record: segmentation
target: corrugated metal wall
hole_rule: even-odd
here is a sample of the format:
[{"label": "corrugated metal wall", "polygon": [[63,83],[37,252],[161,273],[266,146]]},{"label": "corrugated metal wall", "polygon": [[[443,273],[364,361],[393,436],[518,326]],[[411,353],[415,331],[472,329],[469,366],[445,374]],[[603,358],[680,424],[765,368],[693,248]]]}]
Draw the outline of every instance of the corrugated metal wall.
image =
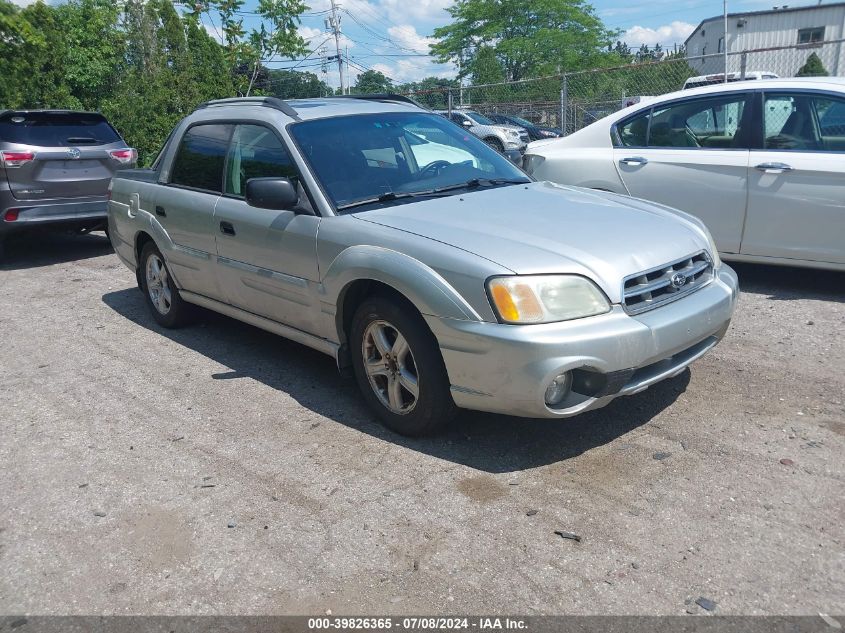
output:
[{"label": "corrugated metal wall", "polygon": [[[845,6],[814,5],[803,10],[775,11],[738,17],[728,17],[728,52],[783,46],[794,46],[798,44],[798,30],[808,28],[824,27],[824,41],[845,39]],[[749,56],[746,71],[771,71],[783,76],[793,76],[811,53],[816,51],[832,76],[845,73],[844,49],[840,44],[816,48],[803,48],[796,50],[772,51],[764,58],[762,53]],[[687,41],[687,56],[692,57],[719,53],[719,40],[723,37],[724,29],[722,18],[702,23]],[[719,73],[723,71],[723,61],[719,56],[701,60],[693,60],[691,65],[702,74]],[[740,56],[730,55],[728,72],[738,72],[740,68]],[[757,67],[764,61],[767,67]],[[745,23],[740,28],[739,22]]]}]

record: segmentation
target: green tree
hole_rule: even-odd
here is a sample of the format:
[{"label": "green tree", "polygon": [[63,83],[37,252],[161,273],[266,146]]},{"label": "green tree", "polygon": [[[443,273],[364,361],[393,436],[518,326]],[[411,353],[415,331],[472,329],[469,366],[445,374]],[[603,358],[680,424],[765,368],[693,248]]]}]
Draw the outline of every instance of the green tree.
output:
[{"label": "green tree", "polygon": [[53,8],[56,23],[61,25],[66,43],[63,62],[64,76],[69,90],[79,101],[83,108],[96,109],[103,98],[112,93],[120,76],[125,56],[125,40],[119,26],[120,5],[112,0],[72,0]]},{"label": "green tree", "polygon": [[4,3],[0,4],[0,74],[4,79],[0,84],[0,106],[17,107],[54,107],[79,108],[81,104],[71,93],[65,79],[66,73],[65,62],[67,55],[67,44],[64,29],[57,23],[55,10],[42,2],[37,2],[20,11]]},{"label": "green tree", "polygon": [[796,76],[799,77],[809,77],[828,76],[829,74],[825,68],[821,59],[815,52],[814,52],[809,55],[805,64],[797,71]]},{"label": "green tree", "polygon": [[434,30],[434,35],[439,41],[430,47],[439,63],[453,62],[460,65],[462,77],[471,74],[476,55],[484,46],[493,48],[507,79],[512,81],[529,77],[606,65],[616,57],[607,51],[616,33],[607,30],[591,6],[584,0],[458,0],[448,10],[454,22]]},{"label": "green tree", "polygon": [[263,90],[268,94],[284,99],[305,98],[323,96],[333,94],[333,89],[320,79],[314,73],[291,70],[270,70],[267,85]]},{"label": "green tree", "polygon": [[496,51],[492,46],[482,45],[477,51],[468,70],[473,83],[477,85],[498,83],[505,81],[505,74],[501,64],[496,56]]},{"label": "green tree", "polygon": [[389,93],[395,90],[392,80],[379,71],[373,70],[366,70],[358,76],[355,84],[352,89],[353,92],[362,94],[369,93]]}]

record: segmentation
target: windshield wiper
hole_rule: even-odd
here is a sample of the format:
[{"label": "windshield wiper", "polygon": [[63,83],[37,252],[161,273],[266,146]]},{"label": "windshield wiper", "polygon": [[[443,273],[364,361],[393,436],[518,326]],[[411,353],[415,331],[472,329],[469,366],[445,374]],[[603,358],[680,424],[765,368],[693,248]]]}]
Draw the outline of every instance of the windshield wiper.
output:
[{"label": "windshield wiper", "polygon": [[436,196],[451,191],[461,189],[470,189],[480,187],[495,186],[507,184],[527,184],[532,181],[524,179],[498,179],[474,178],[464,182],[433,189],[408,192],[387,192],[378,196],[359,200],[337,206],[336,209],[339,211],[357,207],[409,198]]},{"label": "windshield wiper", "polygon": [[431,191],[435,194],[460,189],[471,189],[480,187],[495,186],[509,184],[527,184],[532,181],[524,179],[502,179],[474,178],[464,182],[437,188]]},{"label": "windshield wiper", "polygon": [[356,207],[379,203],[388,202],[401,199],[413,197],[430,192],[409,192],[407,193],[387,192],[376,197],[361,199],[335,207],[339,211]]}]

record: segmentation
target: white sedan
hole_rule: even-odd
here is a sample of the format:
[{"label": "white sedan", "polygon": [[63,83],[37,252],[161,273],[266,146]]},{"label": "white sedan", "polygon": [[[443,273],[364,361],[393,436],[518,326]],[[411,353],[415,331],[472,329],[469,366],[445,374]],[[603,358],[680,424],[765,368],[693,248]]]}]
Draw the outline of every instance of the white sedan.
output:
[{"label": "white sedan", "polygon": [[631,106],[564,138],[538,141],[529,145],[524,164],[528,172],[538,179],[619,193],[660,203],[695,215],[707,224],[724,259],[845,270],[845,78],[813,78],[737,82],[681,91]]}]

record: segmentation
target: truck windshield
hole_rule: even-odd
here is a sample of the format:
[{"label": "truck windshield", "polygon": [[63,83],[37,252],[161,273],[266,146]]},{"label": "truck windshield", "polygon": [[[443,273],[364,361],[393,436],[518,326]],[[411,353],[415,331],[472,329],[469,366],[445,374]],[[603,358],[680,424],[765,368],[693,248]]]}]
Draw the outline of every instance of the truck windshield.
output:
[{"label": "truck windshield", "polygon": [[289,128],[300,149],[331,201],[339,211],[350,210],[360,211],[375,207],[412,201],[417,196],[458,194],[465,188],[496,186],[530,182],[529,178],[503,156],[467,131],[437,115],[420,112],[406,112],[343,116],[296,123]]}]

